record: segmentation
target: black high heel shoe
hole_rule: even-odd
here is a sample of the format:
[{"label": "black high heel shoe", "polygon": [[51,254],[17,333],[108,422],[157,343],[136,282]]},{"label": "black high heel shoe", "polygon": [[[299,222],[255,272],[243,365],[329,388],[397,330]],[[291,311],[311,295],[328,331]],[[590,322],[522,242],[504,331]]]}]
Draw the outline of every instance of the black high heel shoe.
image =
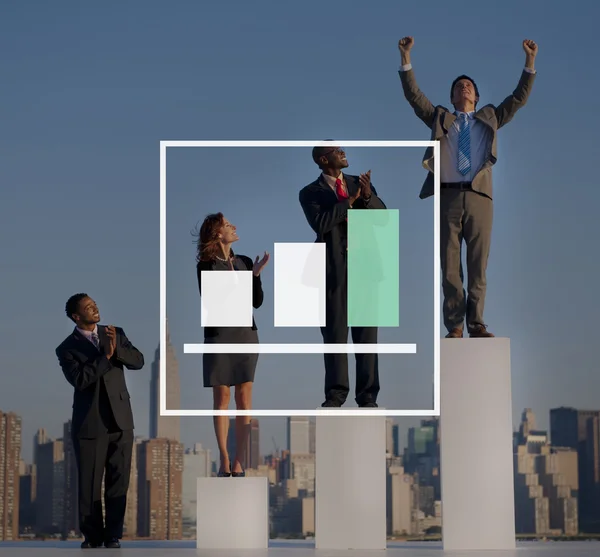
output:
[{"label": "black high heel shoe", "polygon": [[232,474],[231,469],[231,465],[229,466],[230,470],[231,471],[227,472],[223,470],[219,470],[217,477],[230,477]]},{"label": "black high heel shoe", "polygon": [[245,470],[240,471],[242,472],[232,472],[231,475],[233,477],[245,477],[246,473],[245,474]]}]

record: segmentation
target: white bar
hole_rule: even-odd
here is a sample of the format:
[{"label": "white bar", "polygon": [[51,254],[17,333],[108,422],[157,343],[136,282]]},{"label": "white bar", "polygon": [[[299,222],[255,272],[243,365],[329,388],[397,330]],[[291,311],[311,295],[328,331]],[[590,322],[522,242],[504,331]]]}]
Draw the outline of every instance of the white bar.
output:
[{"label": "white bar", "polygon": [[516,546],[513,472],[512,419],[510,341],[506,338],[442,340],[441,427],[441,472],[443,535],[444,550],[514,550]]},{"label": "white bar", "polygon": [[197,479],[197,522],[196,529],[197,549],[268,549],[269,531],[269,509],[268,478],[262,477],[224,478],[214,477]]},{"label": "white bar", "polygon": [[274,243],[274,327],[322,327],[326,325],[325,312],[325,292],[326,288],[325,269],[325,243]]},{"label": "white bar", "polygon": [[418,147],[423,148],[430,147],[434,147],[436,141],[404,141],[386,140],[360,141],[352,140],[348,141],[342,140],[335,141],[311,140],[293,140],[289,141],[271,140],[161,140],[160,145],[166,147],[210,147],[233,148],[249,147],[266,148],[273,147],[277,148],[284,147],[303,147],[326,146],[361,147]]},{"label": "white bar", "polygon": [[355,407],[347,409],[336,408],[304,409],[281,409],[273,410],[269,409],[231,410],[216,410],[208,409],[204,410],[194,409],[166,409],[161,412],[160,416],[198,417],[203,417],[226,416],[233,417],[240,416],[263,417],[317,416],[358,416],[362,417],[369,416],[381,416],[385,417],[389,416],[406,417],[427,417],[440,416],[431,409],[399,410],[360,408]]},{"label": "white bar", "polygon": [[[166,211],[166,147],[161,142],[160,149],[160,254],[160,317],[159,344],[160,354],[165,355],[167,346],[166,338],[167,334],[166,289],[167,262],[166,257],[166,230],[167,226]],[[159,408],[160,412],[165,411],[167,406],[166,399],[166,357],[159,357]]]},{"label": "white bar", "polygon": [[382,417],[361,417],[352,418],[330,417],[317,419],[316,428],[315,538],[316,550],[386,550],[386,419]]},{"label": "white bar", "polygon": [[433,201],[434,207],[434,272],[433,279],[434,289],[433,293],[434,297],[434,314],[433,319],[434,323],[433,332],[434,358],[433,399],[433,408],[438,416],[440,413],[440,370],[441,366],[440,343],[440,323],[442,310],[441,295],[441,264],[440,241],[440,193],[441,189],[440,168],[440,141],[433,141],[434,157],[434,197]]},{"label": "white bar", "polygon": [[253,323],[252,290],[252,271],[227,271],[201,271],[201,289],[202,293],[201,300],[201,327],[251,327]]},{"label": "white bar", "polygon": [[251,353],[264,354],[324,354],[328,353],[347,354],[363,353],[368,354],[416,354],[417,350],[416,344],[323,344],[302,344],[298,343],[280,344],[215,344],[189,343],[184,345],[184,354],[227,353],[247,354]]}]

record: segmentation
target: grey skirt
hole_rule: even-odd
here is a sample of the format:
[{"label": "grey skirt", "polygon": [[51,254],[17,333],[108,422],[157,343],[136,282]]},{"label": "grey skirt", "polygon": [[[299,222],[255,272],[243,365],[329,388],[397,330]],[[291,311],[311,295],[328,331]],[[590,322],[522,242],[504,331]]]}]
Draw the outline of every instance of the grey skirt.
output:
[{"label": "grey skirt", "polygon": [[[225,386],[233,386],[248,382],[254,382],[255,373],[259,354],[253,353],[248,354],[206,353],[203,356],[203,375],[204,387]],[[240,328],[236,327],[228,328],[219,328],[219,334],[215,337],[205,338],[205,344],[240,344],[247,343],[258,344],[258,331],[248,327]]]}]

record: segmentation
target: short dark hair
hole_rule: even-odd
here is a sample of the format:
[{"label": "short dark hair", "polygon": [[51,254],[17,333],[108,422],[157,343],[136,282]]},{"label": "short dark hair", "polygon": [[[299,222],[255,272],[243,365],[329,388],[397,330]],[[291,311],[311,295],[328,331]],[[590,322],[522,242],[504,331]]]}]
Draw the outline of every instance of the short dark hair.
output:
[{"label": "short dark hair", "polygon": [[69,298],[65,306],[65,310],[67,317],[73,321],[75,321],[72,316],[72,315],[78,311],[80,302],[85,298],[88,297],[88,293],[77,293]]},{"label": "short dark hair", "polygon": [[465,79],[469,81],[473,84],[475,91],[476,96],[479,97],[479,91],[477,86],[475,82],[472,78],[468,76],[463,74],[463,75],[458,76],[452,83],[450,94],[450,98],[452,99],[455,86],[461,80]]},{"label": "short dark hair", "polygon": [[[312,155],[313,161],[320,167],[318,168],[322,168],[318,159],[321,157],[324,150],[327,149],[327,146],[315,146],[312,150]],[[335,141],[332,139],[327,139],[323,141]]]}]

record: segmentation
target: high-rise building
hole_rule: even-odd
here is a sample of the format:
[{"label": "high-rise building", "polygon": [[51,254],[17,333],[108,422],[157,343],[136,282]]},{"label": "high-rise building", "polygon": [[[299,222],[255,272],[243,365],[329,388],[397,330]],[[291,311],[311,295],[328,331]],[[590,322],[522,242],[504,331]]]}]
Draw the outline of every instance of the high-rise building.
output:
[{"label": "high-rise building", "polygon": [[21,531],[30,531],[35,528],[35,503],[36,499],[37,473],[35,464],[26,464],[25,461],[21,460],[19,468],[20,481],[19,496],[19,522]]},{"label": "high-rise building", "polygon": [[144,441],[138,445],[138,536],[161,540],[170,540],[183,539],[182,505],[183,453],[183,445],[176,440],[156,438]]},{"label": "high-rise building", "polygon": [[309,417],[303,416],[292,416],[287,418],[287,448],[291,454],[310,454],[310,422]]},{"label": "high-rise building", "polygon": [[129,483],[126,502],[126,508],[123,532],[125,538],[134,538],[137,536],[138,526],[138,446],[144,441],[141,438],[135,438],[132,453],[132,458]]},{"label": "high-rise building", "polygon": [[309,454],[316,454],[316,421],[314,417],[311,417],[309,424]]},{"label": "high-rise building", "polygon": [[74,448],[71,435],[71,428],[72,422],[70,420],[64,424],[63,429],[64,459],[64,519],[62,527],[62,532],[64,536],[68,536],[72,533],[79,534],[78,503],[78,471]]},{"label": "high-rise building", "polygon": [[[245,453],[241,462],[243,469],[257,469],[260,463],[259,442],[259,434],[260,432],[258,419],[251,419],[249,426],[250,430],[248,436]],[[227,448],[232,465],[237,451],[237,445],[235,431],[236,418],[231,418],[229,426],[229,430],[227,442]]]},{"label": "high-rise building", "polygon": [[63,532],[65,500],[64,489],[65,489],[64,444],[62,439],[48,440],[37,447],[37,477],[36,510],[36,532],[40,534],[59,534]]},{"label": "high-rise building", "polygon": [[574,449],[552,447],[548,442],[547,431],[536,430],[535,417],[531,409],[526,409],[522,415],[522,421],[516,438],[518,442],[514,453],[515,491],[515,522],[517,534],[547,534],[558,532],[568,535],[575,535],[578,531],[577,496],[578,489],[577,454]]},{"label": "high-rise building", "polygon": [[[150,402],[149,406],[150,416],[150,438],[155,439],[159,438],[180,441],[180,418],[176,416],[160,416],[160,366],[161,356],[159,343],[151,369],[150,390]],[[174,348],[171,343],[167,321],[166,348],[166,409],[180,409],[180,381],[178,364]]]},{"label": "high-rise building", "polygon": [[386,455],[389,459],[394,456],[394,439],[393,435],[394,421],[392,418],[386,418]]},{"label": "high-rise building", "polygon": [[210,449],[204,449],[200,443],[196,443],[193,448],[185,450],[184,460],[182,498],[183,528],[183,533],[185,537],[194,537],[196,530],[197,508],[197,478],[211,477],[212,472],[212,459]]},{"label": "high-rise building", "polygon": [[20,477],[19,472],[21,456],[22,430],[21,417],[12,412],[6,413],[0,412],[0,540],[17,540],[19,536],[19,500]]},{"label": "high-rise building", "polygon": [[398,458],[401,454],[400,445],[400,425],[395,423],[392,428],[393,446],[393,456]]},{"label": "high-rise building", "polygon": [[572,408],[563,407],[550,410],[550,424],[551,442],[554,447],[565,447],[577,450],[578,460],[579,489],[578,500],[579,526],[580,531],[586,533],[600,533],[600,410],[579,410]]}]

